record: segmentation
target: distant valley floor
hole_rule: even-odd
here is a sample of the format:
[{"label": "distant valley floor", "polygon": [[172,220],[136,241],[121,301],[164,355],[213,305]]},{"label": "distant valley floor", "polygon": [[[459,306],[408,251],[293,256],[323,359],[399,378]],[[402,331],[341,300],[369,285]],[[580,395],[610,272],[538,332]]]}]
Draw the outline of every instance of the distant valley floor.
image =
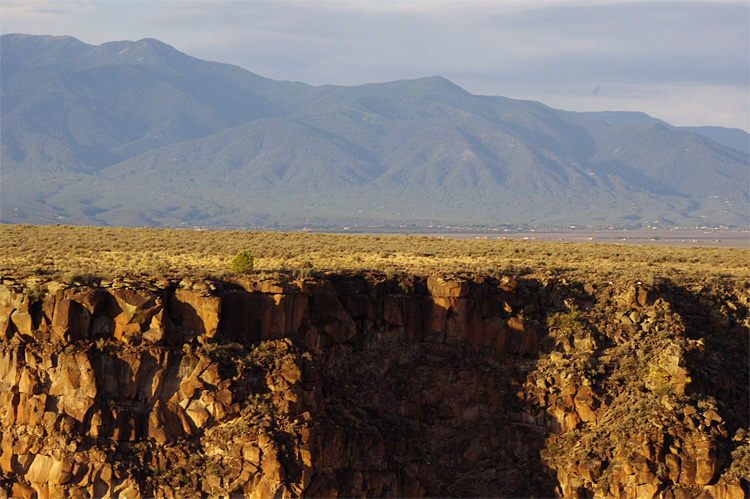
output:
[{"label": "distant valley floor", "polygon": [[641,229],[639,230],[583,230],[549,231],[537,230],[533,231],[465,233],[461,234],[438,233],[424,234],[435,237],[443,237],[463,239],[514,239],[556,242],[583,242],[606,243],[640,245],[689,246],[735,248],[750,249],[750,230],[714,230],[680,229],[665,230],[653,229]]}]

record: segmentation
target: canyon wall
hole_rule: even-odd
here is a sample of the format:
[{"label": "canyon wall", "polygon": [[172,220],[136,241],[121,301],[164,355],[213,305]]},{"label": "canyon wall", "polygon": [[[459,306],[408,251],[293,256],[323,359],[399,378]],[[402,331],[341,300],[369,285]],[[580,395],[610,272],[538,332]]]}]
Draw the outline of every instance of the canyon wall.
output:
[{"label": "canyon wall", "polygon": [[667,281],[655,283],[570,282],[562,277],[513,278],[350,275],[299,279],[249,277],[240,279],[122,280],[66,284],[42,279],[2,280],[0,299],[0,497],[210,496],[255,497],[747,497],[749,472],[747,290],[724,283],[689,289]]}]

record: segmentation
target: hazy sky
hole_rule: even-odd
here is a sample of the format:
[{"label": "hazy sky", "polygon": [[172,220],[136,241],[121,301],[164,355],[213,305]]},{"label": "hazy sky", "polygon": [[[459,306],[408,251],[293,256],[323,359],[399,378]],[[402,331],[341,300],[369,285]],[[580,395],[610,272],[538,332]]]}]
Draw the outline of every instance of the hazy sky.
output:
[{"label": "hazy sky", "polygon": [[572,110],[639,110],[677,125],[714,125],[750,129],[750,3],[746,0],[727,1],[563,0],[430,0],[390,1],[380,0],[298,1],[139,0],[69,1],[1,0],[0,5],[0,32],[69,35],[93,45],[116,40],[159,39],[194,57],[235,64],[266,77],[310,83],[352,85],[434,75],[444,76],[472,93],[537,100],[556,108]]}]

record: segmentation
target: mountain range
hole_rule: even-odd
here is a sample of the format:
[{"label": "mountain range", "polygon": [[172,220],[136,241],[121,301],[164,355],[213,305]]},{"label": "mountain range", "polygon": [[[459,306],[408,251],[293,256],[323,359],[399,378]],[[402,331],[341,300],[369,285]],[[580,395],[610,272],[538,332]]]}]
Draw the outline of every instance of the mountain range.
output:
[{"label": "mountain range", "polygon": [[0,220],[4,223],[147,226],[257,227],[261,226],[358,227],[453,225],[636,226],[657,222],[664,226],[747,226],[750,209],[750,176],[747,131],[715,127],[678,128],[641,113],[579,113],[554,109],[537,102],[471,94],[440,76],[356,86],[312,85],[268,79],[235,66],[196,59],[154,39],[88,45],[74,38],[12,34],[0,37],[1,157]]}]

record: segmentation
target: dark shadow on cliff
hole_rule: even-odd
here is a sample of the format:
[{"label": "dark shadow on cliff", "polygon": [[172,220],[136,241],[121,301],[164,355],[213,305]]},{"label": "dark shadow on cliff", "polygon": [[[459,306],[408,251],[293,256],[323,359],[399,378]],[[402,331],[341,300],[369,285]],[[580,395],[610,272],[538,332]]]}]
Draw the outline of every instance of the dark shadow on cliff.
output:
[{"label": "dark shadow on cliff", "polygon": [[711,396],[727,405],[727,422],[731,422],[734,429],[747,424],[750,419],[750,364],[748,355],[750,351],[750,331],[743,323],[748,317],[748,307],[737,302],[737,297],[732,295],[736,290],[704,287],[698,290],[691,290],[667,280],[661,287],[673,308],[679,315],[685,327],[685,333],[688,339],[698,342],[705,342],[705,348],[690,351],[686,363],[691,372],[692,381],[689,386],[689,392]]},{"label": "dark shadow on cliff", "polygon": [[553,497],[555,481],[539,457],[547,430],[545,414],[517,397],[535,361],[538,328],[517,316],[536,298],[540,283],[530,282],[516,288],[515,281],[439,282],[415,275],[375,281],[364,276],[338,276],[306,284],[304,306],[297,291],[289,290],[289,300],[233,287],[224,299],[221,334],[232,341],[264,341],[280,335],[279,324],[293,326],[284,333],[304,349],[314,352],[311,369],[306,369],[304,382],[318,387],[317,395],[304,395],[301,411],[311,413],[322,448],[312,451],[319,461],[313,462],[314,476],[309,495],[326,492],[347,496],[374,495],[445,497]]},{"label": "dark shadow on cliff", "polygon": [[[731,454],[743,441],[732,437],[748,422],[748,349],[747,306],[742,304],[739,290],[730,282],[712,282],[710,287],[690,286],[652,277],[636,283],[593,283],[550,281],[537,295],[539,300],[525,309],[538,325],[547,327],[551,334],[540,342],[543,351],[527,372],[534,374],[529,380],[541,406],[545,404],[550,431],[545,455],[560,469],[570,486],[560,483],[565,496],[606,494],[611,480],[623,492],[621,478],[614,475],[620,465],[636,466],[636,477],[645,484],[638,494],[669,490],[676,494],[700,494],[705,486],[722,486],[723,476],[738,464]],[[643,465],[635,465],[645,458],[638,446],[642,438],[653,446]],[[649,477],[659,478],[658,485],[648,485]],[[740,485],[747,491],[747,481],[740,480]]]}]

